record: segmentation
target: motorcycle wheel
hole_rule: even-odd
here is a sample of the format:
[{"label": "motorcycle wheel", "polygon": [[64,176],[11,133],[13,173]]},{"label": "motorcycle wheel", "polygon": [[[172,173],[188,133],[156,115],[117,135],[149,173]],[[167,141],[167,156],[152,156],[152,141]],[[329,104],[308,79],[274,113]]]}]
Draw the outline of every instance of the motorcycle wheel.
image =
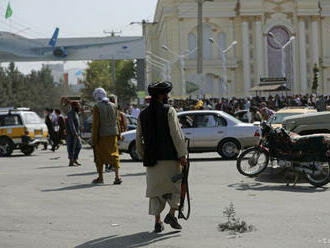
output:
[{"label": "motorcycle wheel", "polygon": [[237,169],[242,175],[250,177],[253,177],[261,173],[266,169],[269,162],[269,156],[268,152],[262,149],[255,147],[253,147],[248,149],[241,153],[237,160]]},{"label": "motorcycle wheel", "polygon": [[330,177],[330,161],[326,161],[328,162],[322,162],[320,166],[321,166],[321,174],[319,175],[314,175],[308,174],[306,173],[305,175],[307,179],[310,184],[316,187],[321,187],[329,183]]}]

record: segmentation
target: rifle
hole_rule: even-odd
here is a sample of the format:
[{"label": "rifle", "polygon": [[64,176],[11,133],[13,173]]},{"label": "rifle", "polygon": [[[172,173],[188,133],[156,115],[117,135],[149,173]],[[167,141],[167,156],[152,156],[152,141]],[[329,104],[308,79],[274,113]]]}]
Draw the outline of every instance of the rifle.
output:
[{"label": "rifle", "polygon": [[[189,150],[190,143],[190,139],[186,138],[187,144],[188,144],[187,148],[188,152],[187,159],[187,165],[183,167],[182,172],[181,192],[180,202],[178,216],[179,219],[182,218],[186,220],[188,220],[188,219],[190,215],[190,198],[189,191],[188,178],[190,165]],[[184,215],[183,211],[185,199],[187,195],[187,202],[188,206],[187,213],[188,214]]]}]

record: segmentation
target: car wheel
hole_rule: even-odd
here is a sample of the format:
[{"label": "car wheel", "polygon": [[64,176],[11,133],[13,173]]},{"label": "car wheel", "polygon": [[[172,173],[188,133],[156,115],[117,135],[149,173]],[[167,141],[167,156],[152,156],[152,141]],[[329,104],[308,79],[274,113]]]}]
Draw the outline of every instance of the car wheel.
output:
[{"label": "car wheel", "polygon": [[225,159],[235,159],[239,155],[240,149],[240,145],[238,141],[232,139],[228,139],[220,143],[218,147],[218,153]]},{"label": "car wheel", "polygon": [[27,156],[31,155],[33,153],[35,149],[33,146],[26,146],[28,145],[24,146],[21,148],[21,152],[25,154]]},{"label": "car wheel", "polygon": [[5,138],[0,138],[0,156],[10,156],[12,153],[14,149],[14,145],[12,141],[8,138],[4,137]]},{"label": "car wheel", "polygon": [[136,161],[140,161],[139,160],[136,150],[136,144],[134,140],[130,145],[129,148],[129,153],[132,159],[132,160]]}]

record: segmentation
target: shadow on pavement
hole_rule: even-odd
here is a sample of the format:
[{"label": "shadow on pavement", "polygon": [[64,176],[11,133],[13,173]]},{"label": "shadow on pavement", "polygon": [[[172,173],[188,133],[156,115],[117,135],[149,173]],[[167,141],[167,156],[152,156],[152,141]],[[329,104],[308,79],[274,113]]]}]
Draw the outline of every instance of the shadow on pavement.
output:
[{"label": "shadow on pavement", "polygon": [[83,184],[75,185],[59,188],[53,189],[49,189],[41,190],[41,192],[51,192],[62,191],[73,190],[86,189],[96,187],[109,186],[113,186],[113,184],[95,184],[89,183],[91,184]]},{"label": "shadow on pavement", "polygon": [[28,158],[30,157],[34,157],[37,155],[35,154],[28,155],[22,154],[10,154],[12,155],[0,157],[1,158],[8,158],[6,159],[15,158],[24,157]]},{"label": "shadow on pavement", "polygon": [[[255,182],[244,182],[233,184],[228,185],[228,187],[231,187],[241,191],[249,191],[247,190],[262,191],[270,190],[273,191],[275,190],[280,191],[294,192],[311,193],[316,193],[328,191],[328,187],[319,187],[317,188],[311,185],[307,186],[298,184],[304,184],[309,183],[303,175],[299,175],[299,178],[295,186],[293,186],[295,176],[291,172],[286,175],[286,171],[281,168],[267,168],[264,172],[260,174],[255,178]],[[262,183],[273,183],[273,185],[266,185]],[[289,183],[289,186],[286,184]]]},{"label": "shadow on pavement", "polygon": [[62,157],[52,157],[54,158],[49,158],[49,160],[57,160],[61,158]]},{"label": "shadow on pavement", "polygon": [[121,177],[128,177],[141,176],[145,176],[146,174],[146,172],[142,172],[140,173],[134,173],[122,174]]},{"label": "shadow on pavement", "polygon": [[77,246],[74,248],[97,248],[112,247],[129,248],[133,248],[142,247],[158,242],[168,239],[180,236],[181,235],[174,235],[180,233],[177,231],[173,232],[159,234],[146,232],[142,232],[130,235],[120,236],[115,235],[101,238],[93,240]]},{"label": "shadow on pavement", "polygon": [[135,161],[131,159],[120,159],[120,162],[131,163],[142,163],[142,161]]},{"label": "shadow on pavement", "polygon": [[328,190],[328,187],[322,187],[317,188],[311,185],[312,186],[298,186],[300,185],[292,186],[287,186],[286,184],[276,185],[265,185],[261,183],[257,182],[240,182],[242,183],[237,183],[228,185],[228,187],[230,187],[240,191],[284,191],[291,192],[312,193],[317,193],[324,192]]},{"label": "shadow on pavement", "polygon": [[[88,176],[95,175],[98,173],[96,172],[87,172],[85,173],[68,174],[67,176],[69,177],[80,176]],[[145,176],[146,174],[146,172],[143,172],[139,173],[132,173],[122,174],[119,176],[124,177],[128,177],[141,176]],[[108,172],[103,172],[106,173],[110,173]],[[112,172],[111,170],[110,174]]]},{"label": "shadow on pavement", "polygon": [[225,159],[220,157],[204,158],[191,158],[190,156],[190,160],[191,162],[208,161],[236,161],[236,159]]},{"label": "shadow on pavement", "polygon": [[70,177],[77,176],[85,176],[96,175],[97,173],[95,170],[94,172],[91,172],[81,173],[72,174],[66,175]]},{"label": "shadow on pavement", "polygon": [[[190,160],[191,162],[208,161],[236,161],[236,159],[225,159],[220,157],[204,158],[191,158],[190,156]],[[131,163],[142,163],[142,161],[135,161],[131,159],[121,159],[120,162]]]},{"label": "shadow on pavement", "polygon": [[39,167],[36,169],[49,169],[64,168],[68,168],[68,166],[48,166],[46,167]]}]

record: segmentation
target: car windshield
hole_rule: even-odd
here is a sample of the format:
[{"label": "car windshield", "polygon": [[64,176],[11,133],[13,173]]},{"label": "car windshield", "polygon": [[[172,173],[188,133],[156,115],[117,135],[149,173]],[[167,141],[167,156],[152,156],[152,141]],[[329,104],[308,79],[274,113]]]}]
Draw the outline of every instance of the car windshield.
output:
[{"label": "car windshield", "polygon": [[269,123],[272,124],[282,124],[284,118],[287,117],[295,115],[303,114],[301,113],[297,113],[297,112],[295,113],[276,113],[269,119]]},{"label": "car windshield", "polygon": [[239,120],[231,115],[224,112],[222,112],[221,115],[222,116],[226,118],[227,119],[228,119],[236,124],[239,124],[243,122]]},{"label": "car windshield", "polygon": [[24,123],[27,124],[38,124],[42,123],[41,119],[39,117],[36,113],[33,112],[23,113],[24,119]]}]

